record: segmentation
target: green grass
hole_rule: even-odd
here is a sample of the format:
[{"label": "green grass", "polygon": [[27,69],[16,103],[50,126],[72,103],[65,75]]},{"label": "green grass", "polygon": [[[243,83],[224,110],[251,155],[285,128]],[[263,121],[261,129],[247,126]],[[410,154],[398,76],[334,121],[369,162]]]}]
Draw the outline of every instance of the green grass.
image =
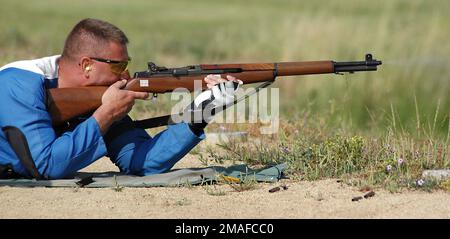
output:
[{"label": "green grass", "polygon": [[[438,138],[416,139],[406,133],[395,133],[389,129],[385,135],[376,136],[365,134],[356,134],[352,132],[330,127],[312,120],[300,122],[282,122],[282,129],[277,138],[259,137],[261,142],[250,141],[246,143],[232,141],[220,146],[225,152],[217,150],[209,153],[210,160],[214,162],[235,161],[241,161],[254,166],[279,164],[284,162],[288,163],[287,177],[299,180],[316,180],[328,178],[339,178],[352,185],[361,187],[382,187],[391,191],[398,191],[404,188],[429,190],[439,188],[447,188],[448,184],[442,185],[435,181],[422,178],[422,171],[429,169],[450,168],[450,149],[449,138],[442,140]],[[417,180],[425,180],[423,185],[417,185]]]},{"label": "green grass", "polygon": [[[446,135],[449,127],[450,91],[450,45],[446,43],[450,35],[448,28],[450,5],[449,1],[401,0],[363,1],[286,1],[196,1],[94,1],[22,1],[2,0],[0,32],[0,65],[18,59],[24,59],[60,53],[65,36],[76,22],[85,17],[93,17],[107,20],[122,28],[132,40],[128,50],[133,58],[132,71],[144,70],[148,59],[166,66],[180,66],[203,63],[292,61],[330,59],[343,61],[361,59],[367,51],[384,62],[378,72],[363,73],[347,76],[325,75],[317,76],[280,78],[274,87],[280,87],[283,96],[281,100],[281,116],[292,120],[306,111],[328,118],[330,124],[339,125],[344,124],[352,129],[378,132],[383,131],[394,119],[399,129],[414,133],[417,128],[431,127],[437,133]],[[160,114],[167,112],[176,103],[169,101],[169,96],[162,96],[159,104],[139,104],[133,112],[134,117]]]},{"label": "green grass", "polygon": [[[118,1],[59,1],[53,0],[31,1],[1,0],[0,23],[0,65],[19,59],[25,59],[61,53],[65,37],[75,23],[86,17],[100,18],[111,22],[123,29],[130,39],[129,52],[133,59],[131,71],[144,70],[148,60],[171,67],[205,63],[258,62],[317,60],[360,60],[368,51],[384,63],[378,71],[341,76],[335,75],[322,75],[279,78],[274,87],[280,87],[280,111],[282,119],[291,122],[283,124],[274,148],[261,147],[254,152],[261,164],[274,160],[291,162],[304,179],[351,175],[357,175],[371,183],[386,185],[391,188],[410,185],[410,180],[417,178],[421,169],[449,167],[450,101],[450,47],[449,40],[450,2],[446,0],[384,0],[376,1],[356,0],[334,1],[317,0],[295,1],[291,0],[209,1],[204,0],[182,1]],[[168,95],[160,96],[157,104],[137,103],[131,115],[136,118],[167,113],[174,104]],[[382,170],[399,157],[407,158],[407,167],[388,174]],[[278,145],[290,145],[292,152],[283,156]],[[241,159],[247,156],[233,153],[224,158]],[[292,136],[296,130],[306,135]],[[392,153],[386,145],[396,146]]]}]

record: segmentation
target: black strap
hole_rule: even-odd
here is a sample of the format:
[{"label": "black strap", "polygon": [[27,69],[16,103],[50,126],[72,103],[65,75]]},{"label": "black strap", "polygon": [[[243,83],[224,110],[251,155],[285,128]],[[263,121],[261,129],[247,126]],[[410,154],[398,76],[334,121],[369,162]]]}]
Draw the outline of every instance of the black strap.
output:
[{"label": "black strap", "polygon": [[[175,123],[172,121],[173,117],[180,116],[180,114],[176,115],[175,114],[173,115],[167,115],[141,120],[137,120],[133,121],[133,125],[137,128],[141,128],[145,129],[154,128],[162,126],[171,125]],[[215,114],[222,111],[235,104],[241,101],[258,92],[263,88],[265,88],[271,85],[274,81],[272,80],[273,81],[268,81],[261,84],[257,86],[253,92],[231,102],[231,103],[221,107],[215,108],[214,111]]]},{"label": "black strap", "polygon": [[133,121],[133,123],[134,127],[139,128],[146,129],[150,128],[154,128],[168,125],[173,124],[172,117],[172,115],[165,115],[163,116],[155,117],[142,120],[137,120]]},{"label": "black strap", "polygon": [[7,126],[2,128],[3,131],[7,139],[13,150],[19,159],[19,160],[25,168],[32,178],[38,179],[42,179],[42,178],[38,171],[32,158],[31,154],[26,138],[22,132],[17,128],[13,126]]}]

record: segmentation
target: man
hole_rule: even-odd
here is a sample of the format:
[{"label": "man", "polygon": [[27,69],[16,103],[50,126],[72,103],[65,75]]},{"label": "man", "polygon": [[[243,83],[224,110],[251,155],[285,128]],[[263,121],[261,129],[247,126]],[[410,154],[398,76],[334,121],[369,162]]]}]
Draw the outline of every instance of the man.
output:
[{"label": "man", "polygon": [[[127,51],[128,39],[120,29],[104,21],[93,19],[84,19],[77,24],[67,37],[62,55],[12,63],[0,68],[0,127],[13,126],[21,130],[28,143],[33,161],[40,176],[49,179],[63,178],[71,175],[106,155],[125,174],[148,175],[167,171],[205,137],[203,132],[206,122],[173,124],[152,139],[143,129],[132,128],[131,119],[127,116],[136,99],[148,99],[148,93],[123,90],[130,78],[127,68],[130,58]],[[46,108],[46,88],[82,87],[95,85],[110,86],[102,97],[102,105],[92,114],[61,131],[53,128],[50,116]],[[30,173],[19,160],[8,142],[4,133],[0,131],[0,165],[9,165],[16,174],[29,177]],[[204,79],[210,88],[236,80],[227,76],[228,82],[219,76],[209,76]],[[214,101],[214,95],[210,100]]]}]

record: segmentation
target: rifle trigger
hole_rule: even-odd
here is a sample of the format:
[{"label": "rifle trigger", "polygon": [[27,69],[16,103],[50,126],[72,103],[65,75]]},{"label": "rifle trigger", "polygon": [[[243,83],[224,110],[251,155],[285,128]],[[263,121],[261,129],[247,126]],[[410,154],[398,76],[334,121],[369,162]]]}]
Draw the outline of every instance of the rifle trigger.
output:
[{"label": "rifle trigger", "polygon": [[153,93],[151,100],[154,101],[156,101],[158,94],[157,93]]}]

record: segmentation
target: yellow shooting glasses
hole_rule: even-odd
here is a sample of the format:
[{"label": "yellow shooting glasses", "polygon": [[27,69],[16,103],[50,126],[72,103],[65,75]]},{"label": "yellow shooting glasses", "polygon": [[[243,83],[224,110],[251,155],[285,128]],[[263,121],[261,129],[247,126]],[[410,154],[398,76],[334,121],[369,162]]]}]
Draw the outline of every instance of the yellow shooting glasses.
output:
[{"label": "yellow shooting glasses", "polygon": [[108,59],[93,57],[89,57],[93,60],[109,64],[112,72],[116,74],[121,74],[127,70],[128,68],[129,63],[131,60],[131,58],[130,58],[126,61],[119,61]]}]

